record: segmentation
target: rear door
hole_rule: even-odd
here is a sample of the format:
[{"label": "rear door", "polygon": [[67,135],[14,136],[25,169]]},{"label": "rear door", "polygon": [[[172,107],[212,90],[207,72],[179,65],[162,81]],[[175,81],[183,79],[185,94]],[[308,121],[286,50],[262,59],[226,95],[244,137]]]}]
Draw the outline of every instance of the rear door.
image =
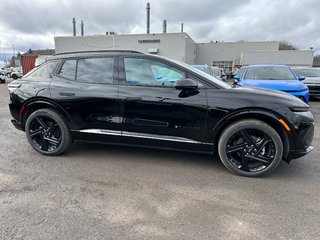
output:
[{"label": "rear door", "polygon": [[72,124],[71,128],[75,136],[78,134],[84,134],[95,139],[97,133],[103,138],[107,139],[113,137],[120,139],[121,135],[118,102],[118,86],[115,80],[118,76],[117,65],[118,57],[107,56],[105,57],[72,58],[64,60],[59,70],[51,82],[50,86],[51,96],[65,111],[71,120]]}]

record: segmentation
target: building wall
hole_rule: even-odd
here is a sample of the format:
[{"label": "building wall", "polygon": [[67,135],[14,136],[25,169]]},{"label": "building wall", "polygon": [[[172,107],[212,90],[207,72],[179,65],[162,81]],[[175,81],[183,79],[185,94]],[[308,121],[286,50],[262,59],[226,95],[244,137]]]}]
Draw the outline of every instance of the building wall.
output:
[{"label": "building wall", "polygon": [[300,50],[283,50],[279,51],[255,51],[243,52],[241,61],[241,65],[260,64],[282,64],[292,66],[305,66],[310,67],[314,64],[313,63],[314,52],[309,50],[302,51]]},{"label": "building wall", "polygon": [[278,50],[279,42],[273,41],[267,42],[223,42],[197,43],[197,55],[196,60],[197,64],[206,64],[211,66],[213,61],[218,61],[235,62],[240,61],[241,53],[244,51],[270,50]]},{"label": "building wall", "polygon": [[197,48],[197,44],[193,41],[194,40],[187,35],[186,34],[185,45],[185,62],[192,65],[193,64],[197,64],[196,59]]},{"label": "building wall", "polygon": [[279,42],[275,41],[261,42],[223,42],[195,43],[193,39],[186,33],[160,33],[158,34],[143,34],[111,35],[81,36],[71,36],[55,37],[55,47],[56,53],[78,51],[98,50],[121,49],[134,50],[145,53],[149,53],[149,50],[157,50],[156,54],[191,64],[206,64],[210,66],[215,65],[231,70],[234,66],[241,65],[266,63],[275,64],[284,64],[293,65],[310,66],[310,59],[313,58],[313,52],[309,51],[289,51],[278,51],[279,46]]},{"label": "building wall", "polygon": [[78,51],[98,50],[119,49],[123,49],[139,51],[145,53],[149,53],[148,49],[159,49],[157,54],[185,62],[186,61],[191,63],[195,60],[190,55],[186,56],[186,42],[188,42],[188,46],[192,46],[193,41],[186,33],[168,33],[166,34],[141,34],[119,35],[80,36],[55,37],[55,41],[56,53]]}]

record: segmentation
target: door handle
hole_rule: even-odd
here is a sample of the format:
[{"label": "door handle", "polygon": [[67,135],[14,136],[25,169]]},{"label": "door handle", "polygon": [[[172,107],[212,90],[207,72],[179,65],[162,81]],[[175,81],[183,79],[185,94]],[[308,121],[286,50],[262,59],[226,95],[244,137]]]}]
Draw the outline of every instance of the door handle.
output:
[{"label": "door handle", "polygon": [[126,97],[125,100],[130,101],[139,101],[143,99],[140,97]]},{"label": "door handle", "polygon": [[75,93],[63,92],[59,92],[59,95],[62,96],[70,96],[68,97],[72,96],[75,96]]}]

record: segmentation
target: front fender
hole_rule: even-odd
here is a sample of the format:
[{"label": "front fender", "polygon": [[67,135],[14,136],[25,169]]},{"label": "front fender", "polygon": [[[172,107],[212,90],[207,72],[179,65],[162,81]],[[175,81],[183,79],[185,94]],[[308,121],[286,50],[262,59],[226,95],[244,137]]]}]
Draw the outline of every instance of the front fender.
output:
[{"label": "front fender", "polygon": [[271,109],[258,109],[241,109],[230,113],[225,116],[214,126],[209,126],[212,131],[209,137],[215,140],[214,145],[217,145],[220,136],[226,128],[231,124],[237,121],[247,119],[255,119],[263,121],[272,126],[278,133],[282,139],[284,148],[284,154],[283,156],[285,160],[289,151],[289,147],[294,141],[292,136],[290,132],[286,131],[283,125],[279,121],[279,119],[283,119],[288,125],[292,129],[293,126],[290,123],[285,117],[280,115],[280,114],[270,110]]}]

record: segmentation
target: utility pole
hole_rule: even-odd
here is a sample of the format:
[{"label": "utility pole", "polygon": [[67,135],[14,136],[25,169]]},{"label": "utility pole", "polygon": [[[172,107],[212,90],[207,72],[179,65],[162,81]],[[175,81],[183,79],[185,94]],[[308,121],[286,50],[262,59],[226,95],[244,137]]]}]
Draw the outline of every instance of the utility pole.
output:
[{"label": "utility pole", "polygon": [[14,44],[12,45],[13,49],[13,57],[15,57],[15,45]]}]

